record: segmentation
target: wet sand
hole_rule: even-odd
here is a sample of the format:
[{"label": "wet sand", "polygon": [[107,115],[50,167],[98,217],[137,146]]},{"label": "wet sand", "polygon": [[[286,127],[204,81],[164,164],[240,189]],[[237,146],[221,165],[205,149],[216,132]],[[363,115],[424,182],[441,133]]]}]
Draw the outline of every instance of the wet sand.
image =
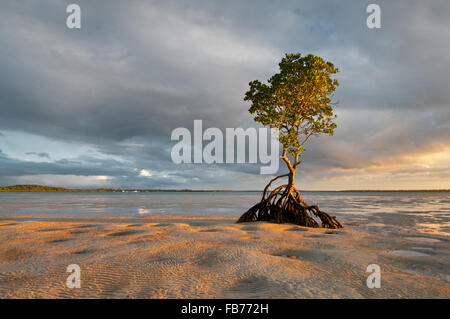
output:
[{"label": "wet sand", "polygon": [[[287,224],[281,225],[266,223],[234,224],[235,218],[224,215],[198,217],[162,215],[131,219],[126,217],[41,219],[0,217],[0,298],[450,298],[449,272],[450,258],[449,238],[437,235],[410,234],[406,236],[391,236],[363,231],[353,223],[344,223],[344,230],[310,229]],[[81,267],[81,289],[71,289],[66,286],[67,268],[72,263]],[[381,269],[381,288],[369,289],[366,284],[368,264],[378,264]]]}]

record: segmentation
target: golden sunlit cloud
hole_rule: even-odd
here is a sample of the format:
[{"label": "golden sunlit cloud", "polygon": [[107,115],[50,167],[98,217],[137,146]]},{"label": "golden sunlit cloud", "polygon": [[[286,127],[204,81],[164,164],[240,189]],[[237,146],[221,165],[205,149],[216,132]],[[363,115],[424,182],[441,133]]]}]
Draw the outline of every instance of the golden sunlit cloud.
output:
[{"label": "golden sunlit cloud", "polygon": [[330,189],[436,189],[450,189],[450,147],[447,146],[439,149],[432,149],[428,151],[415,152],[404,155],[393,156],[389,158],[381,159],[377,159],[376,162],[360,167],[352,168],[344,168],[336,167],[326,171],[318,183],[315,183],[312,179],[309,183],[307,176],[304,181],[307,182],[308,189],[315,189],[319,190]]}]

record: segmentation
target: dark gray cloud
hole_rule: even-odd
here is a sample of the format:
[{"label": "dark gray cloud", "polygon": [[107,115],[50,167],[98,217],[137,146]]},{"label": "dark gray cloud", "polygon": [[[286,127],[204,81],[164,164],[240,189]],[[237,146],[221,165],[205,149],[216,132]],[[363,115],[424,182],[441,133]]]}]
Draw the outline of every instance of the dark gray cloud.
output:
[{"label": "dark gray cloud", "polygon": [[[300,181],[308,187],[328,188],[328,177],[353,175],[356,171],[401,162],[406,166],[395,170],[412,170],[407,155],[439,154],[448,149],[450,138],[450,99],[447,81],[450,59],[448,1],[377,1],[382,10],[382,29],[370,31],[366,26],[366,7],[371,1],[209,1],[76,1],[82,7],[82,30],[70,30],[65,27],[65,7],[73,1],[2,1],[0,13],[0,116],[0,168],[1,184],[13,183],[41,175],[109,176],[102,183],[124,187],[260,188],[267,177],[258,175],[258,165],[174,165],[170,159],[170,132],[177,127],[192,128],[194,119],[203,119],[204,127],[246,127],[254,125],[242,98],[250,80],[267,78],[276,71],[278,61],[285,52],[315,53],[333,61],[341,70],[339,77],[341,85],[337,92],[339,119],[335,136],[317,138],[308,145]],[[73,154],[53,155],[59,146],[23,152],[36,157],[32,163],[14,153],[14,141],[8,132],[21,132],[53,141],[74,144],[74,151],[84,145],[94,150],[96,154]],[[153,176],[138,176],[142,169],[150,170]],[[429,168],[431,173],[443,170],[441,166]],[[410,173],[410,182],[414,182],[414,173]],[[346,182],[332,186],[345,187]]]},{"label": "dark gray cloud", "polygon": [[50,159],[50,155],[48,153],[44,152],[38,152],[40,153],[34,152],[28,152],[24,154],[29,155],[31,155],[36,156],[40,158],[46,158]]}]

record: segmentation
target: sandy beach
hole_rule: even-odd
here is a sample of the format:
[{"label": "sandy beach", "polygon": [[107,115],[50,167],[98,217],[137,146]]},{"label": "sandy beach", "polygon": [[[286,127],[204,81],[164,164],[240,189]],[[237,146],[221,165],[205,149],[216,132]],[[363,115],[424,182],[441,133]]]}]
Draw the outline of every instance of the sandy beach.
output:
[{"label": "sandy beach", "polygon": [[[235,224],[235,217],[216,215],[196,217],[186,215],[166,216],[148,216],[134,219],[118,217],[96,218],[52,218],[48,219],[1,217],[0,222],[0,298],[450,298],[450,287],[448,269],[450,258],[448,238],[439,235],[389,236],[361,231],[357,221],[345,222],[342,230],[311,229],[287,224],[253,223]],[[66,286],[66,267],[71,264],[78,264],[81,270],[81,289],[71,289]],[[381,288],[369,289],[366,284],[368,264],[378,264],[381,269]]]}]

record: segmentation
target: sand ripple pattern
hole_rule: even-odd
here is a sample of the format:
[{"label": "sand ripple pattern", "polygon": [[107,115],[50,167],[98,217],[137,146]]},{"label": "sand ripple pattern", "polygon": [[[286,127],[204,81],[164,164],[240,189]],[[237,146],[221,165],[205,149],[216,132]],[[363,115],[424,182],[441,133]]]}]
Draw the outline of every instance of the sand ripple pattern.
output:
[{"label": "sand ripple pattern", "polygon": [[[449,249],[447,240],[439,238],[413,242],[410,237],[394,239],[356,231],[349,226],[338,232],[329,232],[319,229],[308,229],[291,225],[278,225],[265,223],[235,224],[233,220],[225,218],[204,220],[178,216],[177,219],[159,217],[134,219],[132,223],[123,218],[38,221],[33,223],[10,219],[1,221],[0,236],[0,298],[412,298],[417,297],[448,298],[450,294],[448,279]],[[382,289],[367,289],[365,268],[372,263],[380,264],[382,271]],[[78,264],[81,269],[81,289],[71,289],[66,286],[68,264]],[[393,254],[389,252],[417,249],[423,252],[415,254]]]}]

